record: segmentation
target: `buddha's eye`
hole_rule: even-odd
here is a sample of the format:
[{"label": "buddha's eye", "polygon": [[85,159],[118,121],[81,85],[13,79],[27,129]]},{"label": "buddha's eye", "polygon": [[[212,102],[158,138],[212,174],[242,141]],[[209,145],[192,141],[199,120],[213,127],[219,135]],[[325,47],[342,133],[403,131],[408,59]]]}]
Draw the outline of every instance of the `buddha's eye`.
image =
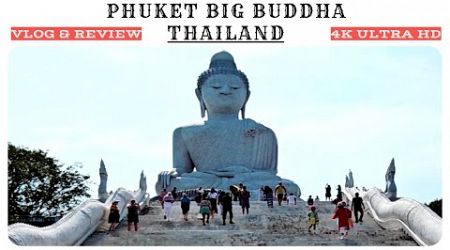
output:
[{"label": "buddha's eye", "polygon": [[240,87],[236,86],[235,86],[230,87],[234,90],[240,89]]},{"label": "buddha's eye", "polygon": [[213,89],[220,89],[220,86],[212,86]]}]

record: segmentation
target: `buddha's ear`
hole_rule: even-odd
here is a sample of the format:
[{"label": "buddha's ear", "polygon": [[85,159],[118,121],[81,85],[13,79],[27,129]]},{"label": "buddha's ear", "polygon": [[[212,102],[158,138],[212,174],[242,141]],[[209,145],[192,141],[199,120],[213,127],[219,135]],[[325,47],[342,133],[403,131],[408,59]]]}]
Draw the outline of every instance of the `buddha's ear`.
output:
[{"label": "buddha's ear", "polygon": [[247,93],[247,95],[244,103],[241,109],[241,115],[242,119],[245,119],[245,110],[246,104],[249,99],[250,95],[250,90],[248,90]]},{"label": "buddha's ear", "polygon": [[199,88],[196,88],[195,91],[197,97],[199,101],[201,110],[201,117],[204,118],[205,116],[206,107],[205,104],[201,95],[201,92]]}]

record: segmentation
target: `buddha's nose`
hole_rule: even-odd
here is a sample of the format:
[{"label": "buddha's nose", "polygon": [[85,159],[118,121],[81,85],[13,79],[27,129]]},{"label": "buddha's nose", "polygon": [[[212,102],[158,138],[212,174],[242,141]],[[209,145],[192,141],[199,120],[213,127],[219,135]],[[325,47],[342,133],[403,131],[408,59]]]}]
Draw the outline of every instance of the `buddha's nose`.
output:
[{"label": "buddha's nose", "polygon": [[229,95],[231,94],[231,90],[230,85],[229,87],[226,83],[221,89],[220,94],[225,95]]}]

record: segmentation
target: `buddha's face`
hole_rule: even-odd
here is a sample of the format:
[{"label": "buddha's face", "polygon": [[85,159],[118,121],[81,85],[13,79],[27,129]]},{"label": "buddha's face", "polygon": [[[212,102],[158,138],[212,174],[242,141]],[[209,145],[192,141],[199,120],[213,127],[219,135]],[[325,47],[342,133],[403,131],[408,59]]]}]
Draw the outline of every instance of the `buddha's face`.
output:
[{"label": "buddha's face", "polygon": [[208,113],[229,114],[237,114],[242,107],[245,103],[248,97],[247,89],[244,83],[241,78],[235,75],[229,74],[221,74],[217,75],[214,75],[208,78],[202,86],[201,89],[201,96],[205,104]]}]

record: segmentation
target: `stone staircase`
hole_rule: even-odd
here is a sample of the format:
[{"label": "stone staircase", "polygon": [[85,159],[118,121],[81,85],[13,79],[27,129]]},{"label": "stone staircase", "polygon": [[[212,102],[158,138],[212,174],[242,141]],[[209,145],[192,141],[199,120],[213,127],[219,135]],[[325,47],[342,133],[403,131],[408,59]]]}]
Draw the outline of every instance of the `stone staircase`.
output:
[{"label": "stone staircase", "polygon": [[139,231],[127,231],[126,220],[121,225],[115,232],[96,232],[87,239],[83,245],[90,246],[219,246],[223,245],[232,246],[330,246],[348,245],[369,246],[414,246],[418,245],[399,227],[394,225],[387,229],[380,228],[367,212],[364,217],[364,223],[356,225],[351,229],[348,237],[340,241],[337,231],[337,221],[331,219],[335,206],[329,202],[322,201],[317,204],[320,220],[316,234],[308,232],[306,215],[308,211],[305,201],[300,201],[295,205],[289,206],[284,203],[280,206],[274,203],[274,208],[268,208],[265,202],[251,202],[250,214],[244,216],[237,202],[233,202],[234,224],[222,225],[222,219],[217,214],[205,227],[197,217],[198,208],[195,202],[191,202],[189,221],[182,220],[181,210],[179,202],[175,202],[172,211],[171,221],[163,220],[163,211],[158,202],[151,202],[149,214],[140,216]]}]

